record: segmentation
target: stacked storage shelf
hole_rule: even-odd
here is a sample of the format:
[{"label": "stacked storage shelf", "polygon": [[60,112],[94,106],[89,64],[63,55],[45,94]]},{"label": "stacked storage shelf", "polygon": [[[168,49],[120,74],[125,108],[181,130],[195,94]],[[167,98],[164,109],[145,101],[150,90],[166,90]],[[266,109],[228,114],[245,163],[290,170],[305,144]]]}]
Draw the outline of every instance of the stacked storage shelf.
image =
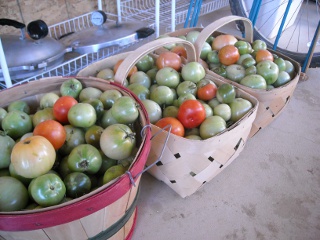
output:
[{"label": "stacked storage shelf", "polygon": [[[190,0],[126,0],[116,0],[119,7],[118,9],[121,13],[121,17],[128,19],[144,21],[148,21],[155,22],[156,26],[154,27],[158,30],[158,34],[165,32],[175,31],[175,26],[185,22],[188,10],[190,4]],[[203,0],[200,12],[200,16],[214,11],[229,5],[229,0]]]}]

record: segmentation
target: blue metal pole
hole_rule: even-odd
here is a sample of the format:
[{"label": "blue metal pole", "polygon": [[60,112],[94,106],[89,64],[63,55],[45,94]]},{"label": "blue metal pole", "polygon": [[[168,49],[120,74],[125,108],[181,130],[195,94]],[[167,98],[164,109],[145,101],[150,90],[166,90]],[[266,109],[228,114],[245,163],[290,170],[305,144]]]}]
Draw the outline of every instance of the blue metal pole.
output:
[{"label": "blue metal pole", "polygon": [[257,18],[258,14],[260,10],[262,0],[258,0],[256,4],[256,7],[255,14],[253,15],[252,24],[254,28]]},{"label": "blue metal pole", "polygon": [[281,24],[278,31],[273,47],[273,50],[276,50],[280,37],[282,33],[283,28],[288,14],[292,3],[292,0],[289,0],[283,17],[281,23]]},{"label": "blue metal pole", "polygon": [[313,55],[314,47],[317,42],[318,36],[319,36],[320,26],[320,21],[318,21],[317,29],[316,29],[315,33],[311,42],[311,44],[308,51],[307,56],[302,67],[302,72],[305,72],[307,67],[308,61],[309,63],[309,58]]},{"label": "blue metal pole", "polygon": [[187,28],[188,26],[188,24],[191,12],[193,7],[194,1],[195,0],[190,0],[190,2],[186,18],[184,25],[184,28]]}]

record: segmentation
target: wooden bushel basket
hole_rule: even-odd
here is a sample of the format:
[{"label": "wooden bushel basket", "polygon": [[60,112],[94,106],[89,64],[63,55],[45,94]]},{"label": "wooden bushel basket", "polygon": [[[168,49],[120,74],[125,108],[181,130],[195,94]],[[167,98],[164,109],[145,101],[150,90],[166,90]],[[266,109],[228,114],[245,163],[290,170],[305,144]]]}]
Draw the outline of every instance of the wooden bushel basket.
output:
[{"label": "wooden bushel basket", "polygon": [[[205,140],[191,140],[171,134],[167,142],[167,132],[161,132],[161,129],[151,123],[152,135],[157,134],[157,137],[152,140],[150,153],[147,162],[147,166],[153,166],[147,170],[152,175],[166,184],[182,197],[191,195],[208,182],[223,170],[238,156],[245,146],[254,120],[255,119],[259,103],[256,98],[240,89],[236,88],[237,97],[242,97],[248,100],[252,103],[253,107],[249,112],[238,121],[216,136]],[[192,43],[178,38],[160,38],[144,45],[132,52],[127,56],[119,67],[115,77],[116,81],[126,78],[131,68],[146,54],[150,54],[168,44],[175,43],[184,45],[187,50],[188,62],[196,61],[196,56],[195,49]],[[219,86],[225,82],[207,73],[206,78],[211,80]]]},{"label": "wooden bushel basket", "polygon": [[[145,109],[139,99],[127,89],[116,83],[94,78],[75,77],[81,81],[84,87],[95,87],[101,90],[113,89],[117,89],[124,95],[132,97],[136,101],[139,106],[139,130],[143,131],[143,136],[137,135],[137,141],[139,145],[139,149],[133,162],[129,168],[128,172],[108,183],[85,195],[62,204],[41,209],[10,212],[0,212],[0,239],[20,239],[27,240],[64,239],[68,240],[95,239],[112,239],[117,240],[130,239],[133,233],[137,214],[136,207],[140,178],[146,162],[151,146],[151,131],[149,127],[143,128],[149,124],[149,120]],[[60,86],[67,78],[61,77],[53,77],[34,81],[7,89],[0,92],[0,107],[6,107],[10,102],[21,99],[26,100],[31,106],[39,103],[41,95],[48,92],[59,92]]]},{"label": "wooden bushel basket", "polygon": [[[206,68],[207,73],[226,82],[231,83],[244,91],[257,98],[259,102],[259,106],[256,119],[253,123],[252,129],[250,133],[250,138],[261,129],[269,125],[285,108],[289,102],[299,80],[301,72],[301,66],[294,60],[282,54],[272,50],[268,49],[271,53],[277,54],[280,57],[293,63],[295,70],[295,77],[285,85],[269,90],[253,89],[232,81],[221,76]],[[219,19],[202,29],[195,43],[196,53],[199,60],[202,47],[207,38],[212,35],[214,37],[225,33],[217,32],[218,29],[231,22],[242,20],[245,26],[245,38],[236,37],[236,38],[252,43],[253,39],[253,30],[251,21],[247,18],[236,16],[228,16]]]}]

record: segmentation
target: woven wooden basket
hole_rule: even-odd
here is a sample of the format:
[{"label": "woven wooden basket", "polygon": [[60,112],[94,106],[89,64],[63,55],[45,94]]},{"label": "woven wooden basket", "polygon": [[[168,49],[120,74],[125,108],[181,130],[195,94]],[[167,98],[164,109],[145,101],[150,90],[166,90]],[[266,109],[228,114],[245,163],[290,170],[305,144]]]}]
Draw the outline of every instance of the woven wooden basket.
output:
[{"label": "woven wooden basket", "polygon": [[[0,239],[22,239],[26,240],[47,239],[66,239],[70,240],[91,239],[113,239],[117,240],[130,239],[133,232],[136,220],[136,206],[141,173],[143,171],[151,145],[150,141],[151,135],[150,128],[146,128],[142,137],[137,138],[140,147],[134,160],[127,173],[107,184],[83,196],[62,204],[41,209],[11,212],[0,212]],[[0,92],[0,106],[5,107],[11,102],[20,99],[24,99],[32,106],[38,105],[40,98],[44,93],[51,92],[58,92],[61,84],[67,78],[59,77],[52,77],[39,80],[4,90]],[[94,78],[89,78],[77,77],[85,87],[96,87],[102,90],[113,89],[117,89],[124,95],[132,97],[140,107],[139,128],[142,132],[143,127],[149,124],[149,120],[145,109],[139,99],[127,89],[116,83]]]},{"label": "woven wooden basket", "polygon": [[[228,79],[224,78],[219,75],[208,69],[206,70],[208,74],[225,81],[231,83],[241,89],[242,89],[251,95],[257,98],[259,102],[259,106],[256,119],[253,124],[252,129],[250,133],[250,138],[258,132],[258,131],[267,126],[283,111],[289,102],[299,80],[301,72],[301,67],[297,62],[290,58],[282,54],[272,50],[268,49],[271,52],[276,54],[284,59],[292,62],[295,68],[295,77],[291,81],[284,85],[270,90],[266,90],[254,89],[247,87],[235,82]],[[237,39],[242,39],[248,42],[253,43],[253,31],[252,24],[250,20],[246,18],[237,16],[228,16],[217,20],[204,28],[200,33],[195,43],[195,47],[197,52],[197,56],[199,60],[202,47],[204,43],[209,36],[216,36],[225,33],[218,32],[217,30],[227,24],[238,20],[242,20],[245,26],[245,38],[237,37]]]},{"label": "woven wooden basket", "polygon": [[[182,197],[190,196],[213,178],[223,170],[238,156],[245,146],[254,120],[255,119],[259,103],[256,98],[242,90],[237,88],[236,91],[238,97],[242,97],[250,101],[254,107],[242,118],[237,122],[218,135],[205,140],[191,140],[171,134],[167,143],[167,132],[161,132],[161,129],[154,125],[151,125],[153,135],[157,135],[157,137],[152,139],[152,144],[149,156],[147,162],[147,166],[153,166],[147,170],[152,175],[166,184]],[[187,48],[188,62],[196,61],[194,45],[189,42],[178,38],[161,38],[146,44],[137,49],[127,56],[120,66],[115,76],[116,81],[126,78],[130,69],[145,55],[152,53],[167,44],[174,43],[184,44]],[[206,77],[218,85],[224,84],[224,82],[207,73]],[[161,159],[159,159],[162,153]]]}]

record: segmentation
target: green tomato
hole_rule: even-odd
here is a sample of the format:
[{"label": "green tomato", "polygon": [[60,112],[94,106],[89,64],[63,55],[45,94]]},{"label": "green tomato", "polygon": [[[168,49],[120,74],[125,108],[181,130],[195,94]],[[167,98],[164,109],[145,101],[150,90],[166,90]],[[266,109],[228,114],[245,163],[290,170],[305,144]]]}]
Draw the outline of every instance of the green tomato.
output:
[{"label": "green tomato", "polygon": [[276,58],[274,58],[274,63],[276,63],[278,65],[279,69],[279,71],[285,71],[286,69],[286,63],[284,59],[280,57]]},{"label": "green tomato", "polygon": [[60,92],[61,96],[70,96],[74,98],[78,98],[79,95],[83,88],[82,84],[78,79],[74,78],[71,78],[66,80],[61,84],[60,88]]},{"label": "green tomato", "polygon": [[241,98],[235,98],[229,105],[231,109],[231,119],[229,119],[233,122],[235,122],[242,118],[244,115],[252,109],[252,103],[248,100]]},{"label": "green tomato", "polygon": [[114,71],[110,68],[106,68],[101,70],[97,73],[96,77],[101,79],[108,80],[113,79],[114,77]]},{"label": "green tomato", "polygon": [[194,30],[190,31],[186,34],[186,40],[192,43],[195,43],[200,33],[200,31]]},{"label": "green tomato", "polygon": [[258,73],[257,72],[256,66],[251,66],[247,68],[246,67],[245,73],[246,77],[248,75],[254,74]]},{"label": "green tomato", "polygon": [[85,142],[85,133],[83,129],[78,127],[73,126],[69,124],[63,126],[66,132],[66,139],[64,143],[61,148],[59,148],[58,152],[63,156],[65,156],[69,154],[72,150],[72,149],[81,144],[84,144]]},{"label": "green tomato", "polygon": [[176,88],[180,82],[180,74],[174,69],[170,67],[164,67],[157,72],[156,77],[156,81],[159,86],[166,86],[170,88]]},{"label": "green tomato", "polygon": [[130,90],[141,100],[149,99],[150,94],[150,90],[143,85],[139,83],[135,83],[128,85],[127,89],[128,88]]},{"label": "green tomato", "polygon": [[147,111],[150,123],[154,124],[155,123],[162,117],[162,110],[159,104],[152,100],[148,99],[143,99],[142,102]]},{"label": "green tomato", "polygon": [[41,97],[40,102],[40,109],[51,108],[53,108],[54,103],[59,99],[59,97],[56,93],[50,92],[45,94]]},{"label": "green tomato", "polygon": [[103,184],[106,184],[116,178],[119,177],[125,173],[127,169],[122,165],[120,164],[113,166],[106,170],[106,171],[103,177]]},{"label": "green tomato", "polygon": [[13,177],[7,176],[3,176],[1,177],[0,178],[0,190],[1,194],[0,201],[0,212],[18,211],[23,209],[27,206],[28,202],[28,198],[29,198],[27,189],[26,188],[20,181]]},{"label": "green tomato", "polygon": [[103,92],[99,89],[94,87],[86,87],[82,89],[79,95],[79,102],[83,102],[87,100],[94,99],[99,99],[99,98],[102,93]]},{"label": "green tomato", "polygon": [[[168,106],[163,110],[163,116],[161,117],[172,117],[177,118],[178,114],[178,110],[179,110],[178,106]],[[178,105],[178,103],[176,104]]]},{"label": "green tomato", "polygon": [[37,126],[40,123],[46,120],[53,120],[55,119],[52,107],[46,107],[48,108],[41,109],[36,112],[33,116],[32,119],[33,127]]},{"label": "green tomato", "polygon": [[130,85],[134,83],[138,83],[146,87],[147,89],[150,88],[151,84],[151,80],[150,78],[145,72],[141,71],[138,71],[134,73],[130,76],[129,82],[129,86]]},{"label": "green tomato", "polygon": [[249,58],[253,58],[252,54],[245,54],[241,55],[239,59],[236,63],[240,65],[241,65],[243,60]]},{"label": "green tomato", "polygon": [[287,83],[291,80],[291,78],[289,74],[290,73],[288,73],[285,71],[280,71],[277,79],[273,84],[274,87],[279,87],[286,84]]},{"label": "green tomato", "polygon": [[245,78],[245,68],[242,66],[238,64],[233,64],[226,67],[226,77],[231,80],[236,82],[240,82],[240,81],[244,76]]},{"label": "green tomato", "polygon": [[20,175],[16,172],[12,163],[10,163],[9,168],[9,172],[11,177],[13,177],[17,179],[21,182],[26,186],[28,186],[32,179],[33,178],[26,178]]},{"label": "green tomato", "polygon": [[207,58],[208,53],[212,51],[211,45],[209,43],[205,42],[204,41],[202,48],[200,56],[201,59],[206,60]]},{"label": "green tomato", "polygon": [[257,74],[261,75],[266,81],[267,85],[272,84],[277,80],[279,72],[279,68],[278,65],[273,62],[269,60],[265,60],[260,62],[256,65],[257,70]]},{"label": "green tomato", "polygon": [[70,153],[68,157],[68,167],[69,167],[71,171],[78,172],[86,172],[90,174],[92,174],[96,173],[100,169],[102,162],[102,158],[100,153],[98,149],[93,146],[89,144],[81,144],[77,146],[76,146]]},{"label": "green tomato", "polygon": [[154,60],[151,56],[147,54],[148,55],[144,55],[136,64],[137,69],[140,71],[146,72],[153,68],[154,66]]},{"label": "green tomato", "polygon": [[251,45],[247,43],[248,42],[242,40],[238,40],[234,45],[236,47],[237,47],[240,54],[241,55],[250,53],[252,50]]},{"label": "green tomato", "polygon": [[211,116],[207,118],[206,118],[201,124],[199,128],[200,132],[200,136],[202,139],[206,139],[214,136],[225,130],[227,126],[226,123],[226,122],[222,117],[218,116]]},{"label": "green tomato", "polygon": [[[227,83],[223,83],[225,84],[220,85],[217,90],[216,97],[218,101],[218,102],[217,106],[220,103],[230,103],[235,99],[236,95],[236,91],[233,85]],[[216,107],[215,105],[214,107]]]},{"label": "green tomato", "polygon": [[66,189],[65,185],[61,179],[57,174],[52,173],[49,173],[42,175],[33,179],[30,183],[28,189],[32,197],[36,203],[43,207],[46,207],[56,205],[60,203],[64,197],[66,193]]},{"label": "green tomato", "polygon": [[82,103],[87,103],[91,105],[94,109],[96,113],[97,118],[98,120],[101,119],[102,116],[104,111],[104,104],[101,100],[97,99],[90,99],[85,101]]},{"label": "green tomato", "polygon": [[71,172],[73,173],[69,173],[64,179],[64,183],[66,188],[66,193],[67,197],[76,198],[80,197],[90,192],[91,188],[91,181],[89,177],[85,174],[81,172]]},{"label": "green tomato", "polygon": [[249,58],[245,58],[242,62],[241,65],[246,69],[252,66],[255,66],[256,64],[256,62],[254,58],[248,57]]},{"label": "green tomato", "polygon": [[184,65],[183,66],[181,72],[182,77],[184,80],[185,81],[191,81],[195,83],[196,83],[205,77],[205,70],[203,66],[198,62],[190,62]]},{"label": "green tomato", "polygon": [[267,84],[265,80],[261,75],[255,74],[245,76],[242,80],[241,78],[240,84],[241,84],[250,88],[257,89],[265,89],[267,88]]},{"label": "green tomato", "polygon": [[0,131],[0,144],[1,148],[0,155],[0,169],[8,168],[10,164],[11,160],[10,161],[11,153],[12,149],[15,144],[15,141],[9,136],[4,133],[6,132]]},{"label": "green tomato", "polygon": [[97,125],[93,125],[86,130],[85,135],[85,141],[86,143],[91,145],[97,148],[97,149],[100,148],[100,137],[104,129],[103,127]]},{"label": "green tomato", "polygon": [[123,96],[117,99],[116,99],[111,109],[111,111],[112,115],[117,122],[125,124],[129,124],[134,122],[138,119],[139,113],[136,102],[131,97],[127,96]]},{"label": "green tomato", "polygon": [[2,122],[2,121],[5,116],[7,115],[7,111],[3,108],[0,108],[0,127]]},{"label": "green tomato", "polygon": [[160,105],[160,107],[164,107],[170,105],[172,105],[174,100],[174,94],[172,90],[167,86],[157,86],[153,88],[150,93],[150,99],[154,101]]},{"label": "green tomato", "polygon": [[258,39],[256,40],[252,43],[252,47],[254,51],[258,51],[258,50],[262,49],[266,50],[267,49],[267,45],[266,44],[263,40]]},{"label": "green tomato", "polygon": [[105,128],[113,124],[118,123],[116,119],[114,118],[112,114],[111,109],[107,110],[105,110],[100,121],[100,125],[104,128]]},{"label": "green tomato", "polygon": [[25,134],[32,131],[33,126],[31,117],[26,113],[22,111],[16,110],[9,112],[8,113],[3,119],[1,125],[2,125],[2,129],[11,137],[15,140],[19,138]]},{"label": "green tomato", "polygon": [[110,109],[113,105],[116,99],[120,98],[122,96],[121,92],[115,89],[110,89],[106,90],[100,95],[99,100],[103,103],[103,107],[106,109]]},{"label": "green tomato", "polygon": [[213,109],[213,115],[219,116],[223,118],[226,122],[230,120],[231,118],[231,109],[229,105],[225,103],[222,103],[218,105]]},{"label": "green tomato", "polygon": [[20,111],[24,112],[28,114],[30,113],[30,108],[27,102],[26,101],[18,100],[16,101],[14,101],[9,104],[7,109],[8,111],[9,112],[17,110]]},{"label": "green tomato", "polygon": [[91,104],[82,102],[83,103],[78,103],[74,105],[69,109],[68,114],[68,120],[70,124],[76,127],[81,127],[86,128],[91,126],[94,125],[97,119],[97,115],[95,110],[93,106]]},{"label": "green tomato", "polygon": [[100,150],[100,153],[102,157],[102,163],[100,168],[98,172],[97,173],[100,177],[100,175],[104,175],[105,171],[111,167],[117,164],[118,162],[118,160],[112,159],[108,157],[104,154],[102,150]]},{"label": "green tomato", "polygon": [[213,67],[215,68],[211,69],[213,72],[225,78],[227,77],[227,72],[225,68],[223,67]]},{"label": "green tomato", "polygon": [[208,105],[213,109],[213,108],[221,103],[217,98],[217,97],[214,98],[208,101]]},{"label": "green tomato", "polygon": [[287,74],[288,72],[292,80],[295,76],[295,68],[293,64],[289,60],[285,60],[286,67],[285,72],[286,70]]},{"label": "green tomato", "polygon": [[206,59],[208,63],[210,63],[219,64],[220,62],[218,55],[218,51],[216,50],[212,50],[208,52],[207,55],[207,59]]},{"label": "green tomato", "polygon": [[184,81],[182,82],[177,86],[176,91],[178,96],[179,96],[183,95],[187,93],[192,93],[190,94],[196,95],[197,90],[197,86],[196,83],[195,83],[191,81]]}]

